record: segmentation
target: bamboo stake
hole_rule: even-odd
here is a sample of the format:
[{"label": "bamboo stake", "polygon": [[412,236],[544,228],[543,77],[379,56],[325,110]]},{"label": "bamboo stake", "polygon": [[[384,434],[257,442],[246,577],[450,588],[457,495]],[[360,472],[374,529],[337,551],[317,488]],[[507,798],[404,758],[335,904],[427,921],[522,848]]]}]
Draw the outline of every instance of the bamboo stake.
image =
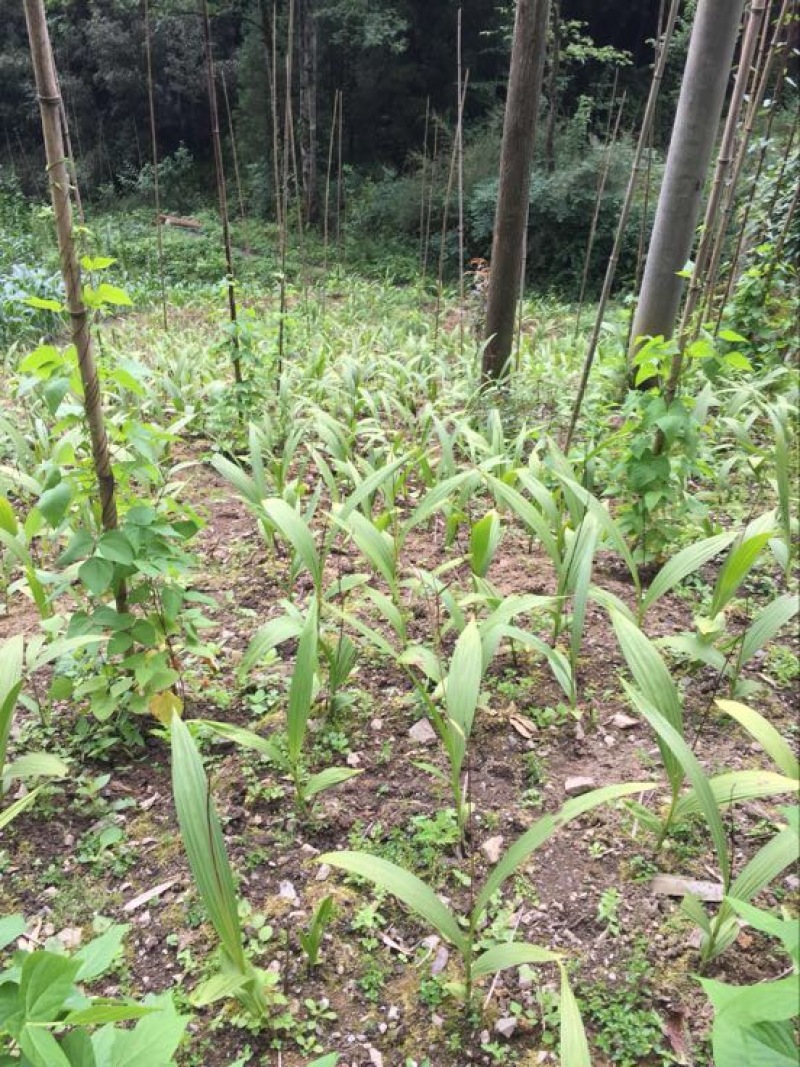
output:
[{"label": "bamboo stake", "polygon": [[207,85],[218,198],[227,275],[227,288],[229,315],[232,328],[231,335],[233,354],[232,358],[235,383],[240,386],[243,382],[237,325],[237,310],[230,230],[227,203],[227,194],[219,125],[208,0],[200,0],[200,10],[203,32]]},{"label": "bamboo stake", "polygon": [[149,8],[149,0],[144,0],[144,27],[149,113],[152,161],[154,184],[154,196],[156,220],[157,254],[162,304],[163,326],[165,331],[169,330],[166,291],[163,246],[162,219],[159,180],[159,165],[156,124],[154,84],[153,78]]},{"label": "bamboo stake", "polygon": [[330,192],[338,112],[340,97],[340,90],[335,90],[329,140],[326,174],[323,227],[323,267],[325,284],[327,284],[329,230]]},{"label": "bamboo stake", "polygon": [[663,36],[660,41],[653,76],[642,122],[634,160],[606,273],[592,333],[589,343],[567,433],[561,450],[568,453],[577,424],[590,373],[593,363],[606,308],[610,295],[620,251],[631,209],[645,147],[648,141],[667,58],[681,0],[672,0]]},{"label": "bamboo stake", "polygon": [[337,182],[337,225],[336,234],[337,256],[337,271],[342,265],[342,220],[345,207],[343,180],[343,90],[340,90],[338,124]]},{"label": "bamboo stake", "polygon": [[292,73],[292,62],[294,23],[294,0],[290,0],[288,17],[287,38],[287,48],[285,58],[285,78],[284,129],[282,159],[281,192],[282,197],[281,210],[281,223],[279,232],[280,248],[280,266],[278,351],[276,389],[280,391],[280,384],[284,360],[285,326],[287,299],[286,271],[288,234],[288,200],[291,115]]},{"label": "bamboo stake", "polygon": [[[66,304],[70,318],[72,342],[75,346],[84,397],[84,409],[89,430],[94,470],[98,485],[102,525],[105,530],[114,530],[118,525],[115,486],[103,413],[101,396],[87,309],[83,301],[81,273],[73,236],[73,220],[69,178],[61,126],[61,100],[47,25],[43,0],[24,0],[25,14],[40,110],[50,190],[58,239],[60,266],[65,288]],[[123,580],[115,591],[117,611],[124,612],[126,605],[126,587]]]},{"label": "bamboo stake", "polygon": [[[618,111],[614,121],[614,108],[618,75],[618,68],[616,69],[606,132],[606,141],[602,167],[598,177],[596,195],[586,248],[575,323],[575,331],[573,341],[577,340],[580,324],[580,319],[586,292],[591,259],[602,203],[602,199],[609,174],[614,145],[617,139],[626,99],[626,92],[623,93]],[[611,126],[614,123],[612,132]]]},{"label": "bamboo stake", "polygon": [[228,131],[231,143],[231,151],[240,217],[241,221],[245,223],[246,217],[240,171],[236,136],[235,132],[224,70],[220,67],[220,77],[223,93],[223,98],[226,112]]},{"label": "bamboo stake", "polygon": [[54,66],[58,95],[60,100],[59,111],[63,137],[72,177],[71,188],[75,201],[75,205],[81,225],[85,225],[85,218],[77,175],[77,168],[72,146],[69,127],[64,100],[57,71]]},{"label": "bamboo stake", "polygon": [[433,143],[431,157],[430,180],[428,193],[427,214],[425,229],[424,250],[422,268],[422,280],[425,281],[427,272],[430,242],[434,191],[435,189],[436,169],[438,161],[438,143],[439,125],[434,116],[433,131]]},{"label": "bamboo stake", "polygon": [[458,179],[458,244],[459,266],[459,349],[462,360],[464,353],[464,327],[465,305],[464,260],[464,162],[463,139],[463,106],[464,100],[462,92],[462,8],[459,7],[457,17],[457,96],[459,111],[457,129]]},{"label": "bamboo stake", "polygon": [[[777,109],[774,104],[781,91],[787,68],[788,52],[785,41],[781,42],[780,38],[795,0],[783,0],[769,48],[762,62],[761,75],[749,105],[732,178],[732,185],[735,189],[747,155],[747,151],[752,139],[756,120],[763,103],[767,87],[777,56],[782,57],[777,72],[775,89],[758,157],[753,180],[750,186],[729,269],[715,327],[715,337],[719,331],[725,306],[729,298],[737,270],[754,195],[757,188],[766,155],[773,122]],[[727,199],[724,209],[724,216],[720,229],[726,234],[729,230],[735,205],[735,198],[731,195]],[[765,18],[765,31],[762,41],[766,40],[769,23]],[[709,309],[713,295],[706,300]],[[714,274],[717,275],[717,264],[714,264]]]},{"label": "bamboo stake", "polygon": [[457,156],[459,132],[463,114],[463,104],[469,78],[469,70],[465,74],[463,88],[458,106],[457,123],[451,154],[450,165],[444,203],[437,280],[437,296],[435,314],[434,347],[438,340],[440,314],[443,291],[443,279],[446,235],[449,204],[457,167]]},{"label": "bamboo stake", "polygon": [[[768,0],[752,0],[746,22],[739,64],[721,142],[710,194],[707,203],[702,232],[680,325],[678,349],[672,360],[669,377],[664,392],[664,400],[669,407],[676,394],[683,362],[684,349],[691,332],[695,337],[699,331],[699,324],[691,328],[692,320],[702,292],[704,279],[712,254],[725,183],[729,176],[733,161],[734,146],[752,62],[760,36],[761,24]],[[656,454],[664,447],[662,443]]]},{"label": "bamboo stake", "polygon": [[428,137],[430,114],[430,96],[426,96],[426,103],[423,144],[423,151],[421,173],[420,210],[419,235],[419,249],[420,271],[424,278],[424,238],[425,216],[425,204]]}]

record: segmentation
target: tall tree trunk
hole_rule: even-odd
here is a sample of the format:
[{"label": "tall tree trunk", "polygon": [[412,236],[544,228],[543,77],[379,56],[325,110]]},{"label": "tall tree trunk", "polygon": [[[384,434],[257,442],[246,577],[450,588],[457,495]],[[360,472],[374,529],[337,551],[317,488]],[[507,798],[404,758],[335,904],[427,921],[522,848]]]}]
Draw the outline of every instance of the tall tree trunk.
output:
[{"label": "tall tree trunk", "polygon": [[483,376],[490,380],[499,380],[507,374],[514,336],[515,314],[522,276],[524,237],[528,210],[529,188],[546,46],[549,0],[518,0],[517,4],[501,153],[499,187],[494,229],[485,333],[488,340],[483,355]]},{"label": "tall tree trunk", "polygon": [[[25,0],[25,13],[40,110],[50,190],[58,239],[60,264],[71,327],[72,342],[77,353],[94,468],[99,490],[102,526],[108,531],[118,526],[114,477],[111,465],[87,309],[83,301],[81,272],[73,238],[73,222],[70,186],[62,128],[62,102],[47,25],[43,0]],[[125,609],[126,594],[124,582],[116,590],[117,607],[120,612]]]},{"label": "tall tree trunk", "polygon": [[698,219],[703,188],[719,125],[743,8],[745,0],[698,0],[697,7],[669,150],[632,333],[632,348],[636,349],[638,337],[663,335],[666,339],[673,335],[683,290],[683,279],[679,275],[689,258]]},{"label": "tall tree trunk", "polygon": [[300,147],[305,221],[312,222],[316,220],[318,212],[317,169],[317,37],[314,0],[298,0],[299,46],[299,93]]}]

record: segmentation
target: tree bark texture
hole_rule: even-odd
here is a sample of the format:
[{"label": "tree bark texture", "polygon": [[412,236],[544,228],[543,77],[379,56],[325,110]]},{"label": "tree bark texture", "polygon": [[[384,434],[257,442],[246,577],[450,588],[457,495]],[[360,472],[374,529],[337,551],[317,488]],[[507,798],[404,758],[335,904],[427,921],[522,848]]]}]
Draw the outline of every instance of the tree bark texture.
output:
[{"label": "tree bark texture", "polygon": [[81,271],[73,239],[73,219],[70,195],[70,183],[62,129],[62,104],[46,20],[43,0],[25,0],[25,13],[40,110],[50,191],[58,239],[60,263],[71,326],[71,337],[77,353],[94,468],[99,490],[102,527],[107,530],[116,528],[118,522],[115,492],[115,481],[111,465],[87,310],[83,301]]},{"label": "tree bark texture", "polygon": [[486,321],[486,344],[483,357],[483,375],[490,380],[497,380],[506,375],[514,337],[515,315],[522,277],[524,238],[528,211],[529,189],[546,47],[549,0],[518,0],[517,4],[507,100],[506,104],[501,152],[499,186],[493,239]]},{"label": "tree bark texture", "polygon": [[681,90],[643,278],[641,292],[634,320],[631,345],[635,351],[639,337],[663,335],[666,339],[673,335],[683,290],[683,279],[679,276],[690,255],[699,213],[704,183],[713,151],[719,125],[743,8],[745,0],[698,0]]}]

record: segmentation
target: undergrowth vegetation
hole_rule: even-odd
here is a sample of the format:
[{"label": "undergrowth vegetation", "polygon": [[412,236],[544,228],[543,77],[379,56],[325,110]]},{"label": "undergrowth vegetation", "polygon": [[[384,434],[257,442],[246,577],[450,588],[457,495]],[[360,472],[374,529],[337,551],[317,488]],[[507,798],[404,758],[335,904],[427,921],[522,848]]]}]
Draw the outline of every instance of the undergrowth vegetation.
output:
[{"label": "undergrowth vegetation", "polygon": [[[7,1063],[207,1064],[284,1063],[554,1063],[584,1067],[593,1048],[615,1064],[683,1063],[693,1040],[695,1061],[733,1067],[744,1045],[779,1061],[793,1046],[795,929],[798,767],[790,688],[796,683],[796,369],[750,331],[757,293],[752,272],[743,277],[722,330],[693,344],[682,394],[667,409],[657,388],[628,390],[624,317],[609,317],[580,440],[566,456],[560,448],[585,339],[568,307],[544,297],[525,302],[512,382],[489,390],[479,382],[476,297],[463,306],[416,276],[407,256],[383,265],[384,278],[292,260],[285,304],[268,235],[242,229],[238,352],[245,381],[233,384],[231,349],[209,216],[201,233],[167,234],[168,332],[161,327],[151,227],[145,215],[104,220],[82,236],[121,519],[116,531],[101,528],[74,350],[65,344],[60,289],[44,268],[23,266],[14,291],[5,273],[0,441],[0,592],[5,614],[0,652],[0,870],[7,888],[0,930],[0,1030]],[[18,236],[10,259],[25,265],[39,222],[10,192],[0,201]],[[659,383],[672,353],[667,345],[645,346],[633,375]],[[769,311],[785,332],[797,303],[788,286]],[[127,928],[148,907],[134,953],[125,949]],[[64,821],[65,845],[48,850],[47,825]],[[69,897],[73,877],[85,878],[85,900]],[[664,875],[683,907],[664,904]],[[164,943],[147,929],[157,906]],[[665,1005],[648,990],[675,990]]]}]

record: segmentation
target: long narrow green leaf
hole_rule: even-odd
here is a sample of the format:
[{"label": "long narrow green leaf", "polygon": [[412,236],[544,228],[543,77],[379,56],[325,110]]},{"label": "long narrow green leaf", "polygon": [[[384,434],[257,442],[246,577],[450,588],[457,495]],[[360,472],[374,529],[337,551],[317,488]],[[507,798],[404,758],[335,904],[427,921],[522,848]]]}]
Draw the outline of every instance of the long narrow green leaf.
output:
[{"label": "long narrow green leaf", "polygon": [[763,716],[750,707],[735,701],[719,699],[715,702],[723,712],[733,718],[754,738],[783,773],[789,777],[796,779],[800,778],[800,764],[791,747],[774,726]]},{"label": "long narrow green leaf", "polygon": [[[620,647],[636,684],[646,699],[662,715],[673,730],[683,738],[683,720],[680,696],[670,673],[654,645],[639,628],[624,615],[612,609],[611,618]],[[681,762],[674,750],[659,734],[658,742],[667,775],[674,795],[678,790],[683,780],[683,771]]]},{"label": "long narrow green leaf", "polygon": [[437,485],[424,496],[402,528],[404,540],[410,530],[426,521],[453,496],[458,492],[466,488],[472,488],[479,483],[480,477],[477,472],[471,470],[460,472]]},{"label": "long narrow green leaf", "polygon": [[352,769],[344,767],[330,767],[311,776],[305,786],[303,794],[307,800],[320,793],[345,782],[362,773],[362,769]]},{"label": "long narrow green leaf", "polygon": [[384,579],[391,588],[395,588],[397,579],[395,565],[394,542],[387,534],[376,527],[371,520],[358,511],[352,511],[345,519],[334,511],[333,516],[335,522],[352,536],[359,549],[373,567]]},{"label": "long narrow green leaf", "polygon": [[709,615],[713,618],[721,611],[735,594],[750,571],[764,548],[774,535],[774,518],[771,512],[750,523],[741,540],[735,544],[720,572],[715,586]]},{"label": "long narrow green leaf", "polygon": [[490,510],[485,516],[473,525],[470,534],[470,555],[471,567],[474,574],[480,577],[485,577],[494,557],[501,538],[502,528],[498,513],[494,510]]},{"label": "long narrow green leaf", "polygon": [[701,812],[707,822],[715,848],[724,887],[727,892],[730,881],[731,872],[727,838],[718,807],[708,780],[695,756],[681,735],[671,724],[658,708],[640,692],[624,681],[625,690],[633,703],[650,724],[658,736],[670,748],[696,792]]},{"label": "long narrow green leaf", "polygon": [[571,665],[568,659],[559,649],[551,647],[538,637],[518,627],[505,625],[497,628],[500,634],[510,640],[535,651],[545,657],[555,678],[568,700],[572,699],[574,685]]},{"label": "long narrow green leaf", "polygon": [[602,787],[567,801],[557,813],[543,816],[509,847],[492,871],[477,898],[473,908],[473,922],[477,922],[492,897],[502,885],[527,859],[538,848],[558,829],[591,810],[605,803],[611,802],[625,796],[655,788],[654,783],[635,782]]},{"label": "long narrow green leaf", "polygon": [[739,654],[739,663],[744,666],[759,651],[797,614],[800,603],[796,594],[786,593],[765,606],[745,632]]},{"label": "long narrow green leaf", "polygon": [[193,734],[196,730],[208,730],[218,736],[235,743],[242,747],[257,751],[279,765],[283,762],[279,747],[269,738],[263,737],[253,731],[229,723],[205,719],[196,719],[187,724]]},{"label": "long narrow green leaf", "polygon": [[[708,779],[708,783],[717,806],[723,808],[749,800],[778,795],[797,793],[798,783],[797,777],[789,777],[772,771],[754,770],[744,770],[724,773]],[[674,819],[681,822],[690,816],[701,813],[702,803],[695,790],[691,789],[678,800],[673,812]]]},{"label": "long narrow green leaf", "polygon": [[355,491],[344,500],[339,517],[344,521],[359,507],[385,485],[388,480],[393,477],[395,473],[409,461],[412,453],[406,453],[389,463],[381,466],[359,484]]},{"label": "long narrow green leaf", "polygon": [[488,474],[486,478],[488,487],[496,500],[503,503],[540,541],[549,559],[558,567],[560,560],[560,555],[555,538],[547,521],[536,507],[532,504],[516,489],[497,478]]},{"label": "long narrow green leaf", "polygon": [[302,630],[303,622],[302,617],[285,614],[267,622],[257,630],[250,642],[243,656],[237,671],[237,675],[241,681],[257,666],[260,665],[268,654],[279,645],[288,640],[298,637]]},{"label": "long narrow green leaf", "polygon": [[[581,647],[595,552],[597,544],[597,526],[592,515],[588,514],[584,519],[574,541],[570,552],[565,560],[565,567],[569,574],[569,585],[560,591],[565,594],[570,588],[573,594],[572,603],[572,618],[570,630],[570,654],[574,686],[576,682],[577,665]],[[570,699],[574,702],[577,693],[573,692]]]},{"label": "long narrow green leaf", "polygon": [[186,725],[176,714],[170,724],[172,751],[172,778],[173,792],[182,839],[198,891],[221,942],[225,955],[237,971],[246,973],[247,967],[239,925],[237,896],[217,814],[209,789],[202,762]]},{"label": "long narrow green leaf", "polygon": [[24,639],[22,634],[18,634],[5,641],[0,647],[0,778],[2,778],[11,726],[22,683],[22,669],[24,654]]},{"label": "long narrow green leaf", "polygon": [[569,982],[566,968],[561,963],[560,1028],[560,1055],[561,1067],[592,1067],[588,1044],[579,1008]]},{"label": "long narrow green leaf", "polygon": [[481,637],[476,621],[472,620],[463,631],[456,642],[449,670],[445,680],[445,700],[448,720],[456,726],[454,751],[456,755],[455,770],[459,775],[470,735],[480,692],[483,671]]},{"label": "long narrow green leaf", "polygon": [[43,787],[39,785],[25,795],[15,801],[6,808],[0,812],[0,830],[2,830],[24,811],[32,805],[37,795]]},{"label": "long narrow green leaf", "polygon": [[287,733],[289,757],[293,765],[297,765],[301,754],[312,703],[314,679],[318,664],[318,619],[316,602],[312,601],[299,641],[295,666],[290,684],[287,719]]},{"label": "long narrow green leaf", "polygon": [[468,949],[466,937],[460,929],[454,915],[431,889],[417,877],[394,863],[363,852],[343,851],[324,854],[317,858],[317,862],[325,863],[361,877],[390,892],[414,912],[430,923],[438,933],[465,955]]},{"label": "long narrow green leaf", "polygon": [[510,942],[496,945],[482,953],[473,963],[472,972],[473,977],[477,978],[496,973],[507,968],[519,966],[526,964],[537,964],[558,963],[562,959],[559,955],[541,947],[530,944],[518,942]]},{"label": "long narrow green leaf", "polygon": [[662,597],[671,591],[687,577],[698,570],[732,543],[736,536],[735,532],[726,532],[695,543],[680,551],[662,567],[649,587],[641,602],[641,614],[643,615]]},{"label": "long narrow green leaf", "polygon": [[310,528],[299,513],[281,498],[273,497],[261,501],[261,508],[269,520],[279,531],[284,538],[290,542],[297,556],[311,575],[316,590],[320,588],[322,577],[322,564]]},{"label": "long narrow green leaf", "polygon": [[247,502],[257,508],[260,504],[262,496],[255,481],[239,466],[221,455],[215,455],[210,461],[215,470],[226,479]]}]

